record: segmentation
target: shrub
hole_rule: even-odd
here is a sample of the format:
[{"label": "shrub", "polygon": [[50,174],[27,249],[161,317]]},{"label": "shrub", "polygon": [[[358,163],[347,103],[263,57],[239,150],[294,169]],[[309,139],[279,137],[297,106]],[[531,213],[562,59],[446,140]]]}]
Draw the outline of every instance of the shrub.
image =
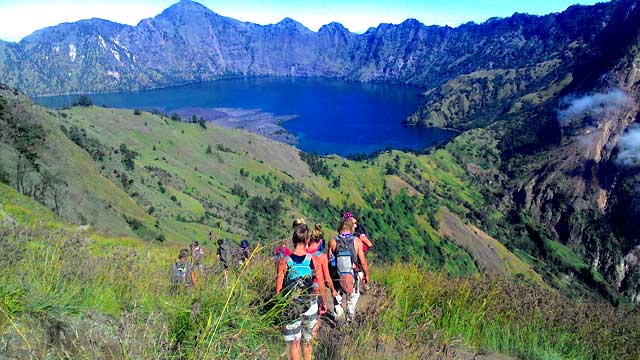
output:
[{"label": "shrub", "polygon": [[73,106],[77,106],[88,107],[93,106],[93,102],[89,96],[83,95],[79,97],[73,102]]}]

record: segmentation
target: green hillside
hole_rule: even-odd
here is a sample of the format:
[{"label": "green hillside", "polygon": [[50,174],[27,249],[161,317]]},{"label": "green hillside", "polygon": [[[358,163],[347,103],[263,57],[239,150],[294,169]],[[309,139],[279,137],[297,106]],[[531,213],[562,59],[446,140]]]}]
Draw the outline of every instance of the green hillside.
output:
[{"label": "green hillside", "polygon": [[[215,358],[283,358],[285,349],[280,334],[278,309],[268,300],[273,298],[273,267],[268,255],[270,249],[259,247],[254,250],[249,266],[231,273],[229,287],[225,286],[220,271],[199,277],[195,289],[174,294],[170,291],[168,269],[181,246],[150,242],[131,237],[111,237],[67,223],[37,202],[22,195],[6,185],[0,183],[0,244],[5,256],[0,262],[0,330],[4,354],[9,358],[81,358],[104,359],[149,358],[190,359]],[[361,315],[354,324],[336,327],[323,322],[315,353],[319,359],[345,358],[402,359],[445,358],[445,354],[459,358],[494,359],[530,358],[537,359],[588,359],[637,358],[639,317],[605,303],[574,301],[546,288],[497,277],[451,277],[440,271],[426,272],[419,266],[398,262],[394,265],[373,264],[373,283],[360,302]],[[207,266],[213,265],[211,259],[206,259]]]},{"label": "green hillside", "polygon": [[[24,96],[5,88],[1,92],[1,126],[7,130],[0,139],[1,168],[5,182],[34,198],[67,220],[80,225],[88,224],[103,233],[115,236],[134,236],[148,241],[182,245],[196,239],[206,246],[212,246],[208,234],[236,241],[244,238],[266,245],[284,237],[292,219],[302,216],[331,230],[342,211],[348,210],[357,214],[375,242],[377,260],[386,264],[401,260],[456,275],[475,273],[478,269],[537,282],[544,280],[561,290],[588,294],[594,286],[610,296],[616,296],[597,273],[592,275],[581,266],[573,266],[570,255],[556,255],[554,242],[543,255],[526,247],[531,241],[509,218],[514,216],[508,207],[494,206],[502,187],[494,185],[500,153],[493,133],[488,130],[472,130],[459,136],[448,145],[422,156],[393,150],[359,162],[332,156],[324,158],[302,153],[292,147],[243,131],[174,121],[164,116],[122,109],[83,107],[54,111],[33,104]],[[487,233],[469,246],[469,235],[458,231],[444,233],[439,214],[445,208],[450,218]],[[496,240],[507,246],[496,248]],[[500,254],[488,257],[479,254],[496,253]]]}]

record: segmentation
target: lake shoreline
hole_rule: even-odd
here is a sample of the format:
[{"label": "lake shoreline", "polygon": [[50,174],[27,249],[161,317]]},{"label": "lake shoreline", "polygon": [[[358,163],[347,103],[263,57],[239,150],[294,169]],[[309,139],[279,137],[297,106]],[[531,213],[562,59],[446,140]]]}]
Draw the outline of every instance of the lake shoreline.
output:
[{"label": "lake shoreline", "polygon": [[280,125],[285,122],[300,117],[297,115],[277,115],[257,109],[227,108],[217,108],[190,107],[173,110],[184,119],[190,119],[194,116],[201,118],[216,125],[228,128],[241,129],[281,142],[296,146],[299,142],[299,138]]}]

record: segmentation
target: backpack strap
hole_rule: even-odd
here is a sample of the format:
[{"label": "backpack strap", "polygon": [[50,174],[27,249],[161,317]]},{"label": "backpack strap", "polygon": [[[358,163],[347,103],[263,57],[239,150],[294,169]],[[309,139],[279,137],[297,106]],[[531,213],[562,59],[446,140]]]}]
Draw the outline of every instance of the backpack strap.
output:
[{"label": "backpack strap", "polygon": [[314,255],[312,256],[318,257],[323,254],[322,251],[318,250],[312,254]]},{"label": "backpack strap", "polygon": [[312,259],[312,255],[310,254],[306,254],[304,261],[303,259],[302,265],[309,266],[310,266]]},{"label": "backpack strap", "polygon": [[295,264],[290,256],[286,256],[284,259],[286,260],[288,268],[290,268],[295,265]]}]

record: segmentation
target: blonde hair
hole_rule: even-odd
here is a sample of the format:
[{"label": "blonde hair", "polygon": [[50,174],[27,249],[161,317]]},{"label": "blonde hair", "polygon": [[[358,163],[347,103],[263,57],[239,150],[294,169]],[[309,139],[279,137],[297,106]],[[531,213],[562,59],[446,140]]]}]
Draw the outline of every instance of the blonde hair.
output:
[{"label": "blonde hair", "polygon": [[322,229],[322,224],[318,223],[317,222],[311,232],[310,241],[311,243],[315,243],[321,241],[324,237],[324,233]]},{"label": "blonde hair", "polygon": [[355,229],[355,224],[353,220],[355,220],[352,218],[342,218],[338,230],[338,232],[346,232],[344,231],[353,232]]}]

